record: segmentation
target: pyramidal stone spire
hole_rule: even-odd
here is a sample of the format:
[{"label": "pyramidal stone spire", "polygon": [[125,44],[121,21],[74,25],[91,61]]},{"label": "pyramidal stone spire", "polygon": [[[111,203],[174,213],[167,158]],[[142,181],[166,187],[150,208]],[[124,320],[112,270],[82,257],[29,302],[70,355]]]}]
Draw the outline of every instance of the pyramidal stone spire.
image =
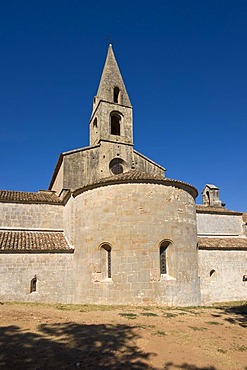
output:
[{"label": "pyramidal stone spire", "polygon": [[[90,145],[94,145],[105,142],[116,143],[111,147],[112,151],[114,146],[117,142],[117,147],[120,148],[119,144],[124,144],[133,145],[133,129],[132,108],[130,100],[125,86],[116,60],[112,48],[111,43],[108,48],[107,56],[101,77],[97,93],[93,100],[93,108],[90,120]],[[117,156],[120,156],[120,152],[118,152]]]},{"label": "pyramidal stone spire", "polygon": [[132,107],[127,91],[122,78],[111,44],[109,44],[107,55],[100,82],[95,100],[95,104],[102,100],[109,102],[113,102],[111,101],[114,100],[114,102],[125,106]]}]

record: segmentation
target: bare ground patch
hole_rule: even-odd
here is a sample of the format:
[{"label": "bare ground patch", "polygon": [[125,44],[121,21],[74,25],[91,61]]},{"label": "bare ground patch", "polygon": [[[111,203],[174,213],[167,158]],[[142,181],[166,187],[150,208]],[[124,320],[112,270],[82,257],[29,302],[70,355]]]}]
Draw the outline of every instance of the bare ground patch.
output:
[{"label": "bare ground patch", "polygon": [[180,369],[189,370],[247,370],[247,306],[246,302],[236,304],[216,305],[212,307],[183,308],[113,306],[79,305],[57,305],[5,303],[0,305],[0,369],[29,369],[35,370],[53,369],[97,369],[116,370],[125,369],[176,370]]}]

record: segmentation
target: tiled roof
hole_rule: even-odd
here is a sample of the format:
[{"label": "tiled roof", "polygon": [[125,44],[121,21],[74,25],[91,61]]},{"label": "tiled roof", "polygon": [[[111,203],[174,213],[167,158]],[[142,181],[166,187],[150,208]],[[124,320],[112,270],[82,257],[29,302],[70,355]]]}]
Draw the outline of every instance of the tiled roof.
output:
[{"label": "tiled roof", "polygon": [[3,251],[24,251],[69,251],[74,251],[68,244],[63,233],[64,232],[60,232],[32,231],[18,231],[0,230],[0,253]]},{"label": "tiled roof", "polygon": [[211,206],[199,205],[197,203],[196,208],[197,213],[210,213],[227,214],[232,214],[241,215],[242,213],[243,212],[238,212],[230,210],[227,209],[221,206],[222,207],[215,207]]},{"label": "tiled roof", "polygon": [[33,203],[41,203],[58,204],[63,202],[59,199],[59,198],[54,192],[48,191],[30,192],[16,191],[0,190],[0,202],[12,202]]},{"label": "tiled roof", "polygon": [[148,173],[136,170],[130,170],[132,171],[125,172],[121,174],[115,175],[105,178],[101,179],[100,182],[103,182],[111,180],[113,181],[116,180],[118,181],[125,180],[163,180],[165,179],[164,176],[158,174]]},{"label": "tiled roof", "polygon": [[205,237],[199,237],[198,240],[198,248],[201,249],[224,249],[231,250],[229,249],[240,250],[247,250],[247,238],[225,238]]},{"label": "tiled roof", "polygon": [[91,183],[80,189],[75,190],[75,193],[79,192],[82,190],[90,188],[96,186],[112,184],[120,183],[137,182],[143,183],[148,182],[156,182],[160,184],[175,186],[186,189],[194,198],[198,195],[197,189],[191,185],[187,183],[183,182],[179,180],[174,180],[169,178],[165,178],[165,177],[161,175],[134,170],[130,170],[132,171],[125,172],[121,174],[115,175],[97,180],[95,182]]}]

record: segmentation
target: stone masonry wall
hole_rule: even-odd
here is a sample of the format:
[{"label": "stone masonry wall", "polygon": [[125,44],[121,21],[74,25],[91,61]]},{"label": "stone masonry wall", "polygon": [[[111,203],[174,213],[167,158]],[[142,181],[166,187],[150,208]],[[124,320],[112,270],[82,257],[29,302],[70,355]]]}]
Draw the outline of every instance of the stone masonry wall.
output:
[{"label": "stone masonry wall", "polygon": [[[75,254],[75,303],[156,304],[179,305],[196,305],[200,303],[200,297],[198,273],[198,254],[196,246],[196,221],[194,200],[190,194],[185,191],[172,186],[167,186],[155,184],[137,184],[131,183],[105,186],[83,192],[75,198],[75,228],[76,232],[74,240]],[[168,248],[169,266],[170,275],[160,276],[160,266],[159,245],[164,240],[172,242]],[[112,277],[108,279],[104,274],[101,250],[102,243],[108,243],[111,247]]]},{"label": "stone masonry wall", "polygon": [[9,203],[0,203],[0,228],[40,229],[54,229],[58,230],[63,229],[63,205],[33,204]]},{"label": "stone masonry wall", "polygon": [[99,152],[98,147],[90,149],[84,150],[69,154],[64,156],[64,179],[63,188],[68,189],[76,189],[81,187],[97,179],[97,174],[99,163]]},{"label": "stone masonry wall", "polygon": [[[1,280],[0,295],[0,301],[44,302],[51,303],[55,303],[59,302],[66,303],[71,303],[73,292],[73,283],[71,279],[71,271],[73,271],[73,254],[60,253],[8,253],[0,253],[0,276]],[[37,280],[37,291],[30,294],[30,283],[36,274]]]},{"label": "stone masonry wall", "polygon": [[[133,143],[133,135],[132,131],[133,127],[132,120],[132,108],[108,102],[101,101],[98,107],[94,113],[91,119],[90,124],[90,144],[94,145],[98,143],[100,139],[103,140],[117,141],[122,143],[131,144]],[[112,112],[117,112],[121,115],[120,130],[120,135],[112,135],[110,132],[110,116]],[[98,121],[98,127],[96,128],[93,127],[93,122],[96,117]]]},{"label": "stone masonry wall", "polygon": [[133,147],[122,143],[102,141],[100,145],[84,150],[80,150],[64,155],[63,160],[63,165],[61,166],[52,186],[51,190],[55,190],[58,195],[63,189],[77,189],[96,181],[106,177],[112,176],[112,173],[110,169],[110,162],[114,159],[121,160],[125,173],[133,169],[144,172],[162,175],[164,174],[164,169],[146,158],[139,153],[133,151]]},{"label": "stone masonry wall", "polygon": [[134,157],[134,163],[135,169],[136,169],[143,172],[151,173],[159,175],[164,175],[164,169],[153,162],[147,159],[143,156],[140,154],[136,152],[133,153]]},{"label": "stone masonry wall", "polygon": [[241,215],[233,215],[211,214],[205,214],[197,213],[197,231],[199,235],[214,235],[237,236],[243,234],[243,223]]},{"label": "stone masonry wall", "polygon": [[246,300],[247,294],[247,282],[243,282],[243,275],[247,275],[247,251],[222,250],[224,251],[216,250],[199,250],[199,267],[201,287],[202,304],[207,304],[215,302]]},{"label": "stone masonry wall", "polygon": [[74,231],[75,233],[74,226],[74,198],[72,197],[70,197],[64,208],[64,221],[63,226],[64,224],[64,232],[68,242],[72,247],[74,244]]}]

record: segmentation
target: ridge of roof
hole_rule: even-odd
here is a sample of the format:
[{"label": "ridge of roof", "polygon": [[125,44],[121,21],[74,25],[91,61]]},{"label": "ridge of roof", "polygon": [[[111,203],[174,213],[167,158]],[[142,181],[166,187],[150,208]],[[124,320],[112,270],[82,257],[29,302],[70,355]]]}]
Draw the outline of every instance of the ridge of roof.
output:
[{"label": "ridge of roof", "polygon": [[197,204],[196,205],[196,212],[199,213],[210,213],[225,214],[229,214],[242,215],[242,212],[235,211],[224,208],[226,207],[220,206],[218,207],[205,205]]}]

